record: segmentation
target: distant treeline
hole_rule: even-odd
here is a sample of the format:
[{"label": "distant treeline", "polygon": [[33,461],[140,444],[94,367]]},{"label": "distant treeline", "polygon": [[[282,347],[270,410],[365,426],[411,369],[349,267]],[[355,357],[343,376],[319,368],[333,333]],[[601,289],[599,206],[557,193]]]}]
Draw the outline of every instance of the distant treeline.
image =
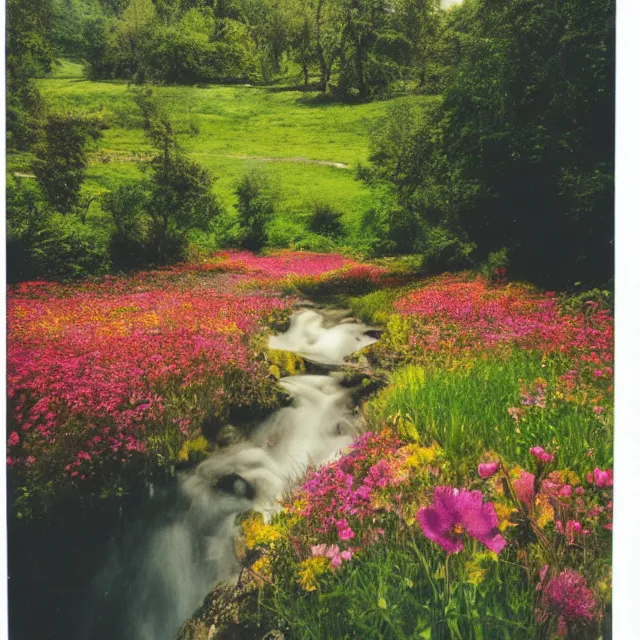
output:
[{"label": "distant treeline", "polygon": [[312,82],[323,91],[330,87],[339,92],[365,96],[378,92],[398,79],[426,81],[425,64],[442,16],[437,0],[43,0],[50,7],[47,28],[53,46],[59,53],[85,59],[89,77],[95,79],[124,78],[140,82],[153,81],[173,83],[226,82],[265,82],[280,73],[284,59],[297,63],[300,82]]},{"label": "distant treeline", "polygon": [[[444,12],[434,0],[42,0],[8,0],[7,108],[9,148],[26,149],[53,158],[52,144],[60,124],[42,103],[34,79],[49,72],[56,56],[62,53],[84,59],[89,78],[124,78],[134,82],[267,82],[281,72],[286,61],[296,61],[300,82],[339,98],[370,99],[399,90],[437,94],[426,108],[411,100],[395,100],[371,137],[371,164],[358,168],[358,175],[387,195],[364,217],[363,226],[375,254],[422,253],[427,271],[483,266],[493,271],[508,268],[511,276],[555,287],[606,283],[613,274],[614,0],[468,0]],[[62,212],[50,199],[48,205]]]}]

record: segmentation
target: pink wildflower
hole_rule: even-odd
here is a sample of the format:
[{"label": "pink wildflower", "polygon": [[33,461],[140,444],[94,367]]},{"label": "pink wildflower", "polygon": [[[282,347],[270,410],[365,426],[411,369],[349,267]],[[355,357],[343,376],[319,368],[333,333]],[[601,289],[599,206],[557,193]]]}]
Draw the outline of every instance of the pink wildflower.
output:
[{"label": "pink wildflower", "polygon": [[595,369],[593,372],[594,377],[599,378],[603,376],[603,371],[599,369]]},{"label": "pink wildflower", "polygon": [[15,446],[19,443],[20,439],[18,433],[14,430],[10,435],[8,441],[8,446],[13,447],[11,446]]},{"label": "pink wildflower", "polygon": [[524,471],[523,471],[518,478],[514,481],[513,485],[517,498],[528,506],[530,506],[533,500],[534,494],[534,488],[535,478],[534,474]]},{"label": "pink wildflower", "polygon": [[491,462],[487,463],[481,463],[478,467],[478,472],[481,478],[485,479],[490,477],[498,471],[499,467],[499,462]]},{"label": "pink wildflower", "polygon": [[613,469],[606,470],[602,470],[597,467],[594,470],[593,475],[595,486],[601,488],[605,488],[613,486]]},{"label": "pink wildflower", "polygon": [[570,569],[565,569],[562,573],[550,579],[543,592],[542,603],[545,615],[559,615],[568,622],[580,622],[593,620],[596,613],[596,600],[594,594],[588,586],[585,578],[579,573]]},{"label": "pink wildflower", "polygon": [[338,531],[338,536],[340,540],[347,540],[355,538],[355,534],[348,524],[347,520],[343,518],[335,523]]},{"label": "pink wildflower", "polygon": [[543,463],[548,463],[552,462],[554,458],[553,454],[546,452],[544,448],[540,446],[537,446],[530,448],[529,453],[535,457]]},{"label": "pink wildflower", "polygon": [[565,535],[569,543],[570,544],[574,544],[575,538],[576,535],[587,534],[588,532],[584,530],[580,522],[573,520],[568,520],[565,525],[560,521],[556,521],[555,526],[558,533]]},{"label": "pink wildflower", "polygon": [[353,552],[351,548],[341,551],[336,544],[328,546],[325,544],[311,546],[312,556],[324,556],[331,560],[331,566],[335,568],[341,566],[343,560],[351,560],[353,556]]},{"label": "pink wildflower", "polygon": [[572,486],[567,484],[562,487],[559,491],[559,495],[565,497],[570,497],[572,494],[572,490],[573,492]]},{"label": "pink wildflower", "polygon": [[426,537],[440,545],[448,553],[456,553],[464,548],[460,536],[465,531],[497,554],[506,546],[506,541],[498,532],[498,518],[492,503],[483,503],[482,493],[478,491],[471,491],[445,486],[439,486],[435,488],[432,506],[419,509],[416,516]]}]

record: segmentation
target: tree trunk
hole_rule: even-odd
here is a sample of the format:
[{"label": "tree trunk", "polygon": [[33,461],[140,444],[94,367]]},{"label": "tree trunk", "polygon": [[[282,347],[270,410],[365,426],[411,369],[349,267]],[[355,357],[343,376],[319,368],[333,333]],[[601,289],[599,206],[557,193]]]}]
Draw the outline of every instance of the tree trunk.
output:
[{"label": "tree trunk", "polygon": [[363,54],[361,38],[356,35],[355,42],[355,63],[357,80],[359,93],[361,97],[368,97],[368,87],[365,81],[364,75]]},{"label": "tree trunk", "polygon": [[316,11],[316,37],[317,41],[316,52],[320,68],[321,75],[319,91],[326,92],[330,77],[330,70],[327,64],[321,42],[321,25],[322,21],[321,16],[321,12],[324,4],[324,0],[319,0]]}]

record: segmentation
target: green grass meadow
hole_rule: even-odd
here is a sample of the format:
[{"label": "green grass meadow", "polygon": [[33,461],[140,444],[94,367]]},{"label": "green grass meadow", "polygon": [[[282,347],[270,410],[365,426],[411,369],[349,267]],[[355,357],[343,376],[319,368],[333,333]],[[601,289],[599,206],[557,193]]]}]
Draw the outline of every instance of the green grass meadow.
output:
[{"label": "green grass meadow", "polygon": [[[235,203],[234,186],[241,176],[253,168],[263,169],[275,184],[280,196],[275,235],[279,244],[298,239],[306,234],[304,222],[315,201],[327,203],[343,213],[347,236],[345,244],[358,247],[359,225],[362,214],[377,204],[379,195],[356,177],[356,165],[367,162],[370,131],[376,120],[385,114],[391,102],[399,100],[430,100],[415,96],[368,103],[344,104],[324,98],[315,92],[293,89],[275,84],[271,86],[232,85],[186,86],[161,86],[154,89],[173,119],[181,146],[216,177],[214,190],[229,214]],[[84,189],[90,194],[98,194],[140,177],[139,161],[149,157],[152,150],[144,136],[141,118],[125,81],[90,81],[85,78],[81,64],[62,59],[51,76],[39,82],[43,97],[54,111],[80,111],[100,115],[108,128],[92,154]],[[28,154],[13,154],[8,157],[8,168],[14,172],[30,173]],[[97,215],[98,205],[92,205],[93,216]]]}]

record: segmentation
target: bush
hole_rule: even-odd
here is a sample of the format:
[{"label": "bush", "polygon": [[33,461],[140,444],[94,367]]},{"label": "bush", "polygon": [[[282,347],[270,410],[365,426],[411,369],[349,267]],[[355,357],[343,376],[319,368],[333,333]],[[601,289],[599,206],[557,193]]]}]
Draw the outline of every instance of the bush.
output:
[{"label": "bush", "polygon": [[481,271],[485,279],[490,283],[495,283],[502,284],[506,283],[507,270],[508,264],[508,250],[504,248],[498,251],[489,253],[486,263],[482,266]]},{"label": "bush", "polygon": [[115,226],[115,230],[109,241],[109,252],[113,268],[126,271],[140,268],[153,262],[153,250],[149,240],[150,231],[148,223],[145,219],[145,210],[148,205],[148,195],[140,184],[121,186],[115,191],[103,195],[102,206],[103,210],[112,216]]},{"label": "bush", "polygon": [[54,280],[78,279],[91,275],[101,275],[107,273],[109,269],[107,238],[99,235],[88,226],[82,223],[78,217],[72,214],[65,215],[56,212],[48,216],[42,227],[34,233],[28,250],[35,274],[39,277]]},{"label": "bush", "polygon": [[277,192],[266,174],[254,169],[243,177],[237,185],[235,190],[238,200],[237,206],[242,234],[241,244],[244,248],[255,251],[262,249],[267,243],[267,225],[274,218],[276,205],[278,198]]},{"label": "bush", "polygon": [[369,209],[363,216],[360,224],[361,242],[366,245],[366,251],[376,256],[407,254],[422,251],[424,246],[424,224],[418,215],[393,203],[384,200],[382,206],[378,209]]},{"label": "bush", "polygon": [[435,226],[426,231],[426,245],[423,257],[423,269],[429,273],[438,273],[466,268],[472,266],[472,255],[475,249],[475,244],[466,241],[445,227]]},{"label": "bush", "polygon": [[329,204],[321,202],[316,202],[313,206],[313,211],[309,219],[309,229],[315,233],[332,238],[340,238],[345,235],[345,231],[343,219],[343,214],[335,209]]}]

